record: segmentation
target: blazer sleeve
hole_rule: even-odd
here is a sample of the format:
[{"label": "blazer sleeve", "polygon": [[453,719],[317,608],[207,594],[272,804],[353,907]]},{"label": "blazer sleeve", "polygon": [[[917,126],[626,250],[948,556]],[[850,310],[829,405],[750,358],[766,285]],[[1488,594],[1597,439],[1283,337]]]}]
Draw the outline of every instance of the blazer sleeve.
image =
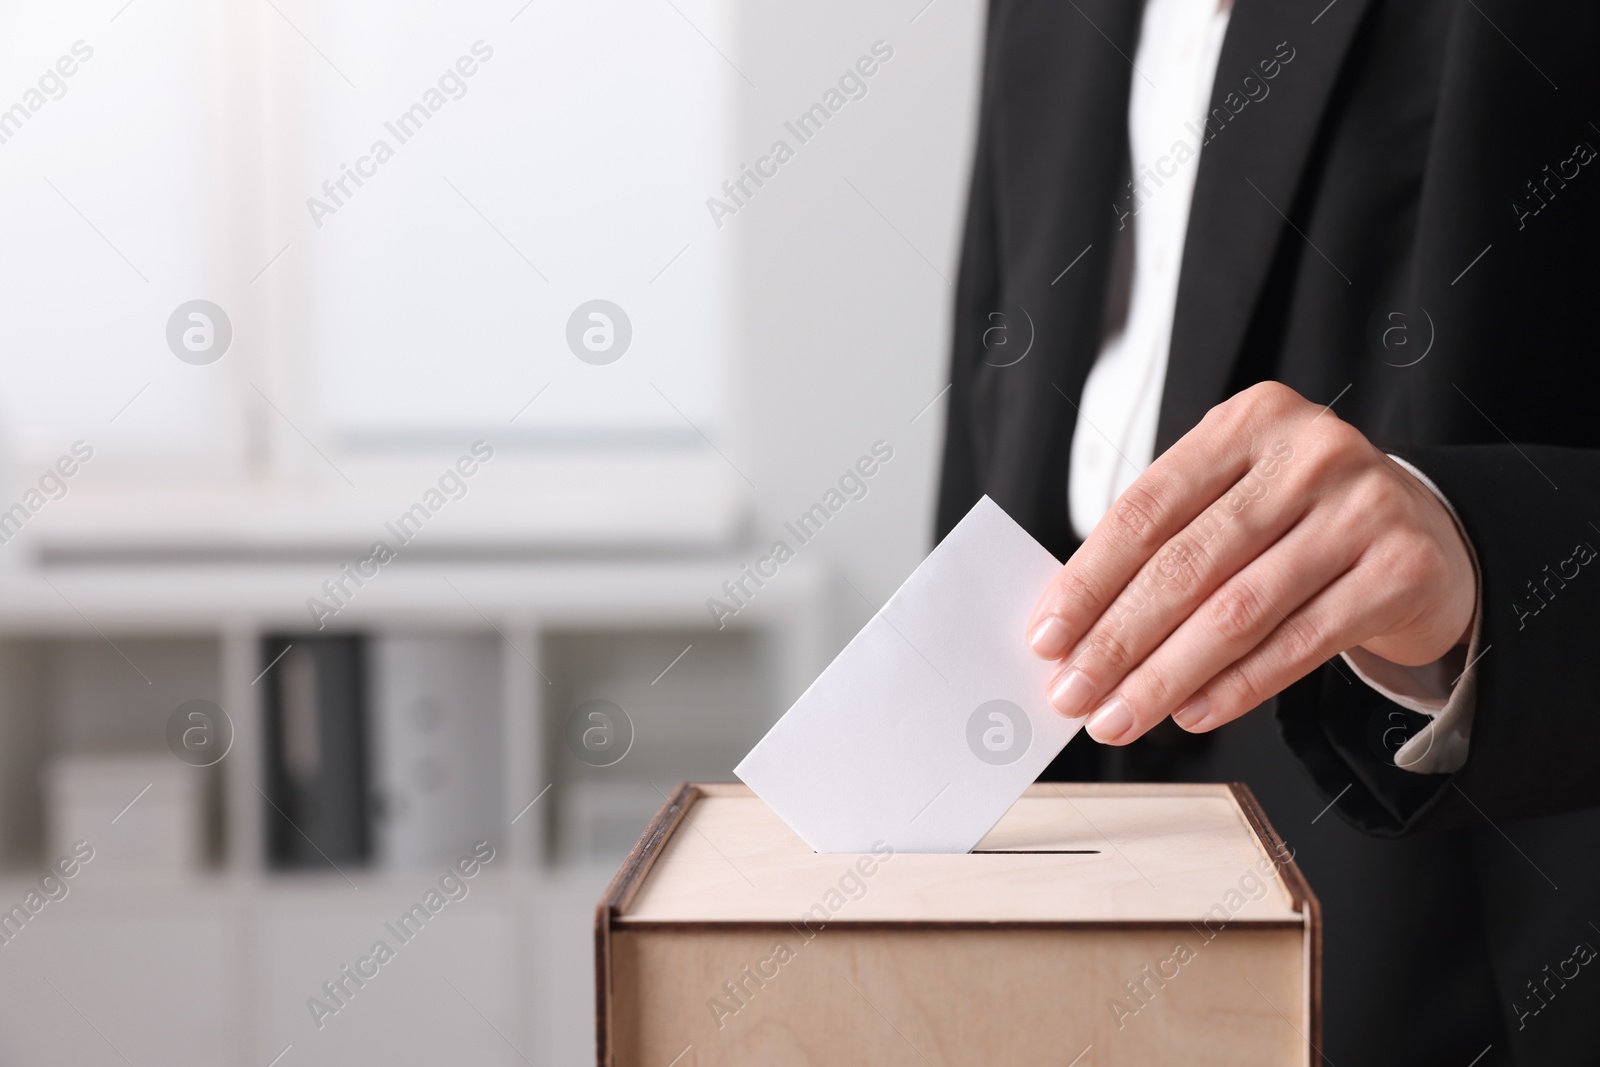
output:
[{"label": "blazer sleeve", "polygon": [[1326,665],[1279,696],[1277,714],[1285,739],[1344,817],[1366,832],[1384,836],[1530,818],[1600,805],[1600,528],[1600,453],[1586,449],[1508,444],[1391,448],[1430,477],[1454,506],[1479,559],[1483,598],[1475,712],[1466,763],[1451,774],[1423,775],[1395,768],[1379,738],[1387,731],[1419,727],[1422,719]]}]

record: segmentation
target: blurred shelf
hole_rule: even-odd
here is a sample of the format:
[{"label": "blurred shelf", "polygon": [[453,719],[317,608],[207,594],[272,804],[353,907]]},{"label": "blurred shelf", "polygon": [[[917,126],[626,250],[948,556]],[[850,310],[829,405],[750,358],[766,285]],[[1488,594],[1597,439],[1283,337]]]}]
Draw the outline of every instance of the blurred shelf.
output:
[{"label": "blurred shelf", "polygon": [[489,462],[472,461],[470,477],[455,472],[454,462],[468,456],[466,436],[460,447],[420,456],[379,459],[340,455],[338,471],[321,467],[313,479],[298,482],[151,478],[149,471],[124,472],[114,465],[84,467],[68,494],[27,518],[16,544],[3,548],[47,563],[208,556],[242,562],[308,552],[340,556],[365,551],[377,537],[392,539],[383,527],[420,502],[425,506],[423,529],[415,553],[484,548],[523,556],[605,552],[638,555],[716,552],[737,542],[747,520],[747,486],[711,449],[584,451],[541,456],[501,446]]},{"label": "blurred shelf", "polygon": [[[0,913],[38,893],[69,825],[99,850],[0,950],[0,1029],[19,1033],[34,1016],[74,1027],[45,973],[120,1038],[154,1017],[203,1020],[166,1043],[163,1062],[265,1064],[295,1035],[293,1057],[318,1050],[334,1062],[439,1063],[431,1048],[393,1038],[442,1005],[481,1022],[458,993],[495,1018],[520,1019],[522,1048],[544,1048],[538,1062],[578,1062],[588,1053],[590,1012],[593,904],[624,854],[678,780],[729,778],[734,764],[821,669],[831,652],[834,575],[825,548],[800,549],[723,628],[706,608],[766,547],[620,550],[599,541],[576,549],[517,559],[462,545],[407,551],[366,580],[320,634],[359,634],[388,683],[372,683],[367,700],[374,845],[368,861],[279,871],[268,862],[269,801],[269,640],[319,634],[305,603],[360,556],[302,544],[295,559],[194,558],[207,552],[97,549],[31,567],[8,558],[0,570]],[[410,910],[479,834],[494,842],[497,857],[432,921],[402,962],[323,1030],[310,1026],[306,1000],[387,934],[385,924]],[[213,767],[184,767],[167,748],[166,723],[189,700],[215,701],[234,725],[233,748]],[[628,713],[634,743],[619,763],[596,767],[573,752],[568,721],[592,700],[609,700]],[[202,825],[199,863],[152,871],[137,843],[169,840]],[[169,761],[199,817],[153,803],[163,793],[124,773]],[[452,1045],[449,1062],[520,1062],[491,1030],[479,1056]],[[111,756],[115,780],[91,783],[58,768]]]},{"label": "blurred shelf", "polygon": [[[712,597],[727,599],[722,587],[763,552],[758,548],[693,559],[546,560],[524,562],[410,559],[404,549],[358,588],[347,579],[348,604],[326,622],[330,630],[414,625],[481,628],[486,617],[496,621],[533,619],[564,625],[666,624],[699,626],[713,621],[705,602]],[[319,561],[284,563],[125,563],[0,570],[0,634],[93,634],[90,625],[105,630],[179,632],[233,626],[315,628],[306,601],[313,597],[332,603],[322,583],[342,579],[341,566],[354,565],[364,552]],[[827,573],[823,560],[802,555],[785,564],[730,625],[768,621],[815,597]]]}]

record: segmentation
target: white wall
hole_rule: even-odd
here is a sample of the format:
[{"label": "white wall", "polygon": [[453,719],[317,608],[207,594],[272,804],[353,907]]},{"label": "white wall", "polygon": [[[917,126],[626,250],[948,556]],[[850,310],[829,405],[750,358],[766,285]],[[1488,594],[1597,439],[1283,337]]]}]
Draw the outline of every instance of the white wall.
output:
[{"label": "white wall", "polygon": [[[758,487],[752,538],[762,544],[781,534],[781,523],[809,507],[874,440],[888,440],[896,456],[871,482],[868,497],[848,505],[808,550],[830,556],[866,597],[881,605],[928,551],[946,399],[911,421],[947,383],[949,314],[969,172],[984,10],[980,0],[937,0],[918,15],[926,0],[863,4],[849,0],[812,0],[803,5],[744,5],[739,64],[758,89],[743,86],[738,142],[743,160],[751,161],[778,137],[796,143],[783,126],[814,102],[880,38],[895,51],[870,80],[866,97],[848,103],[746,206],[710,235],[740,241],[738,390],[749,474]],[[839,600],[846,638],[871,612],[845,585]]]}]

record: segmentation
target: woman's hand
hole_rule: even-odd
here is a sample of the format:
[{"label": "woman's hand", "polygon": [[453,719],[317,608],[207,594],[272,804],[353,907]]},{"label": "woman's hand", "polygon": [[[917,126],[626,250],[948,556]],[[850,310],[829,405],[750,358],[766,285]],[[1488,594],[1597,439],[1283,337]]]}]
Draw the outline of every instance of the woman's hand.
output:
[{"label": "woman's hand", "polygon": [[1037,607],[1027,637],[1035,654],[1062,662],[1050,685],[1050,702],[1064,716],[1091,714],[1086,729],[1100,742],[1125,745],[1170,714],[1184,730],[1205,732],[1244,714],[1342,651],[1357,646],[1401,665],[1426,665],[1467,639],[1475,610],[1476,582],[1470,552],[1447,509],[1429,489],[1336,416],[1278,383],[1262,383],[1221,403],[1129,486],[1054,580]]}]

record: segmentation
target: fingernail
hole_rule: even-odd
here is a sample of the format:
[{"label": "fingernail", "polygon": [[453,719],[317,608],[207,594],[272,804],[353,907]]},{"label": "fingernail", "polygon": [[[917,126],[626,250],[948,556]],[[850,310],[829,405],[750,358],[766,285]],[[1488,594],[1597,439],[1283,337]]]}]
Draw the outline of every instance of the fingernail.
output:
[{"label": "fingernail", "polygon": [[1064,717],[1080,717],[1087,709],[1094,695],[1092,683],[1081,671],[1074,669],[1067,672],[1056,681],[1049,694],[1051,705]]},{"label": "fingernail", "polygon": [[1059,616],[1051,615],[1039,622],[1029,635],[1028,642],[1033,652],[1043,658],[1055,658],[1065,652],[1069,634],[1065,623]]},{"label": "fingernail", "polygon": [[1182,707],[1173,713],[1172,718],[1182,729],[1191,730],[1199,726],[1207,716],[1211,706],[1211,701],[1207,694],[1201,693],[1193,698]]},{"label": "fingernail", "polygon": [[1086,723],[1086,729],[1095,740],[1104,743],[1116,743],[1135,726],[1132,710],[1121,695],[1116,695],[1103,704]]}]

